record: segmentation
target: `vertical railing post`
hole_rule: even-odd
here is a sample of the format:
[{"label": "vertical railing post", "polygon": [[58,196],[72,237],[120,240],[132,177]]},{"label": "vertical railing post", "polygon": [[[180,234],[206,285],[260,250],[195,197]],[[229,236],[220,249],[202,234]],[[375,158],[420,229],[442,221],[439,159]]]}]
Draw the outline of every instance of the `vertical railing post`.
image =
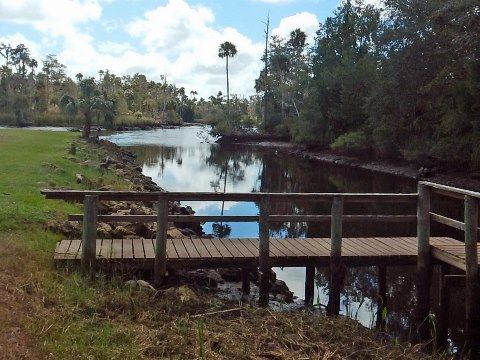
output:
[{"label": "vertical railing post", "polygon": [[259,286],[259,305],[263,307],[268,306],[269,294],[270,280],[271,270],[269,256],[269,226],[270,204],[268,197],[264,196],[261,200],[260,205],[259,228],[259,273],[260,277]]},{"label": "vertical railing post", "polygon": [[478,236],[478,218],[479,214],[478,207],[479,203],[478,199],[471,196],[465,196],[464,211],[465,237],[466,283],[466,302],[465,306],[466,314],[466,342],[465,346],[467,351],[471,353],[471,358],[475,359],[480,357],[480,293],[478,258],[477,250]]},{"label": "vertical railing post", "polygon": [[158,286],[163,282],[164,277],[166,273],[166,266],[167,260],[166,256],[167,240],[168,218],[168,213],[169,209],[168,204],[168,198],[166,193],[161,193],[158,198],[157,223],[157,228],[155,248],[154,280],[155,284]]},{"label": "vertical railing post", "polygon": [[386,266],[382,265],[378,267],[378,275],[377,273],[378,281],[378,290],[379,304],[377,308],[377,312],[376,325],[377,329],[384,330],[385,328],[384,310],[386,309],[387,305],[387,270]]},{"label": "vertical railing post", "polygon": [[343,197],[334,195],[331,213],[331,243],[330,266],[330,280],[329,303],[329,313],[333,315],[338,315],[340,311],[340,296],[344,273],[341,256],[342,254],[342,229],[343,207]]},{"label": "vertical railing post", "polygon": [[438,315],[438,329],[435,341],[436,341],[436,348],[446,350],[448,347],[448,334],[449,314],[450,294],[450,290],[448,285],[445,280],[445,276],[450,274],[450,265],[443,263],[439,267],[439,285],[438,306],[439,310]]},{"label": "vertical railing post", "polygon": [[85,195],[84,200],[84,213],[83,222],[82,245],[81,264],[82,270],[85,274],[94,272],[95,268],[96,254],[96,238],[97,226],[98,204],[98,196],[94,195]]},{"label": "vertical railing post", "polygon": [[431,275],[432,271],[431,267],[430,244],[430,188],[424,184],[418,184],[417,229],[418,252],[417,261],[417,322],[420,342],[424,342],[428,340],[429,336],[429,323],[428,318],[430,311],[430,295]]},{"label": "vertical railing post", "polygon": [[313,306],[314,297],[315,281],[315,276],[316,270],[315,266],[308,266],[304,269],[306,269],[305,284],[305,305],[308,306]]}]

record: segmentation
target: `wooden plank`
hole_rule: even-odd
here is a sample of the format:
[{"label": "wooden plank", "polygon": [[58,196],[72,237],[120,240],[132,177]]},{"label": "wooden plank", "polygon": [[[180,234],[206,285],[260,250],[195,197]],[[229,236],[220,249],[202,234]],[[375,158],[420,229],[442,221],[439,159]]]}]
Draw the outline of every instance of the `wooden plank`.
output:
[{"label": "wooden plank", "polygon": [[166,253],[167,259],[178,259],[178,257],[179,257],[175,248],[171,240],[167,240],[167,244]]},{"label": "wooden plank", "polygon": [[54,258],[60,260],[68,258],[67,256],[71,241],[72,240],[62,240],[58,242],[55,251]]},{"label": "wooden plank", "polygon": [[40,191],[48,199],[58,199],[82,201],[86,195],[96,195],[101,200],[128,201],[156,201],[160,195],[166,196],[168,200],[211,201],[244,201],[257,202],[263,199],[268,199],[272,201],[283,201],[292,202],[296,201],[307,202],[331,202],[334,197],[339,196],[344,197],[345,202],[358,202],[362,203],[379,202],[398,202],[415,203],[417,200],[417,193],[404,194],[400,193],[393,194],[379,193],[230,193],[208,192],[149,192],[127,191],[92,191],[70,190],[57,190],[45,189]]},{"label": "wooden plank", "polygon": [[480,193],[478,192],[467,190],[462,189],[445,185],[430,182],[422,181],[418,184],[427,186],[433,189],[435,189],[434,193],[438,193],[440,192],[436,190],[440,190],[447,196],[448,196],[456,198],[464,199],[464,196],[470,196],[475,198],[480,199]]},{"label": "wooden plank", "polygon": [[236,248],[232,242],[232,239],[219,239],[218,238],[219,242],[223,243],[225,247],[227,247],[230,253],[232,254],[234,258],[244,258],[244,255]]},{"label": "wooden plank", "polygon": [[246,258],[254,258],[258,257],[258,248],[257,251],[252,251],[250,247],[250,246],[243,245],[245,244],[241,241],[243,239],[234,239],[233,242],[237,248],[237,249],[243,253]]},{"label": "wooden plank", "polygon": [[123,250],[122,245],[123,247],[123,243],[122,239],[115,239],[112,241],[112,245],[111,258],[114,259],[121,259],[122,257]]},{"label": "wooden plank", "polygon": [[[397,256],[402,255],[408,255],[404,249],[400,247],[397,241],[386,241],[385,239],[379,238],[373,238],[372,241],[372,246],[377,247],[385,252],[385,254],[389,255],[393,255]],[[417,254],[415,252],[411,254],[413,255]],[[390,239],[393,240],[395,239]]]},{"label": "wooden plank", "polygon": [[465,225],[464,223],[435,213],[431,212],[430,215],[431,221],[433,221],[464,231],[465,229]]},{"label": "wooden plank", "polygon": [[388,239],[390,238],[376,238],[376,240],[388,249],[392,249],[397,255],[417,255],[416,240],[414,244],[410,241],[400,238]]},{"label": "wooden plank", "polygon": [[122,258],[127,259],[133,259],[133,244],[132,246],[133,239],[129,238],[131,239],[122,239],[123,243],[122,245],[123,249],[123,251]]},{"label": "wooden plank", "polygon": [[148,259],[155,259],[155,253],[154,244],[154,240],[152,239],[143,239],[143,243],[145,254],[145,258]]},{"label": "wooden plank", "polygon": [[317,257],[318,255],[325,256],[330,256],[331,247],[330,244],[330,239],[324,238],[306,238],[304,241],[306,242],[317,250]]},{"label": "wooden plank", "polygon": [[275,245],[277,249],[278,249],[286,255],[284,256],[291,257],[298,257],[299,255],[295,248],[290,246],[284,239],[270,239],[271,243]]},{"label": "wooden plank", "polygon": [[68,252],[68,258],[75,259],[81,259],[81,254],[82,244],[81,240],[71,240],[70,245]]},{"label": "wooden plank", "polygon": [[[245,246],[249,247],[250,251],[254,253],[257,258],[258,258],[259,254],[259,242],[257,239],[253,238],[245,238],[240,240],[245,244]],[[276,256],[273,251],[272,248],[272,246],[270,246],[269,253],[270,253],[270,257],[272,257]]]},{"label": "wooden plank", "polygon": [[271,257],[287,257],[288,255],[285,251],[284,247],[279,245],[277,242],[278,241],[272,241],[271,239],[270,244],[269,252],[270,256]]},{"label": "wooden plank", "polygon": [[344,256],[361,257],[366,256],[370,256],[371,254],[364,248],[362,244],[358,244],[351,238],[347,238],[343,240],[342,248],[342,255]]},{"label": "wooden plank", "polygon": [[103,239],[97,239],[96,242],[96,257],[99,258],[101,253],[101,248],[103,243]]},{"label": "wooden plank", "polygon": [[295,249],[295,250],[299,256],[307,257],[311,257],[313,254],[313,252],[309,250],[302,244],[301,243],[301,239],[297,238],[286,238],[281,241],[284,241],[290,248]]},{"label": "wooden plank", "polygon": [[190,258],[188,253],[181,239],[177,238],[178,239],[172,239],[172,245],[174,246],[179,258],[182,259],[188,259]]},{"label": "wooden plank", "polygon": [[204,246],[207,250],[212,258],[222,258],[222,255],[215,246],[209,238],[202,238],[199,240],[201,240]]},{"label": "wooden plank", "polygon": [[205,258],[206,259],[211,258],[211,255],[208,250],[204,245],[200,238],[194,238],[196,239],[191,239],[195,247],[201,258]]},{"label": "wooden plank", "polygon": [[303,240],[304,239],[299,238],[289,239],[287,238],[284,240],[288,242],[297,249],[299,253],[303,254],[303,256],[309,257],[313,257],[315,256],[315,252],[309,247],[307,245]]},{"label": "wooden plank", "polygon": [[111,258],[111,251],[112,243],[112,239],[103,239],[102,244],[102,245],[99,256],[100,258],[109,259]]},{"label": "wooden plank", "polygon": [[188,253],[190,258],[201,258],[201,256],[199,252],[197,251],[196,247],[191,238],[187,237],[181,239],[183,242],[186,249]]},{"label": "wooden plank", "polygon": [[143,239],[135,239],[132,241],[134,257],[136,259],[145,259],[145,255],[143,243]]},{"label": "wooden plank", "polygon": [[211,241],[217,249],[222,255],[222,258],[229,259],[234,257],[233,255],[229,250],[223,243],[220,239],[216,238],[212,239],[211,240]]},{"label": "wooden plank", "polygon": [[234,239],[237,241],[242,244],[242,245],[244,248],[244,253],[246,257],[258,258],[258,247],[253,245],[254,244],[246,239]]}]

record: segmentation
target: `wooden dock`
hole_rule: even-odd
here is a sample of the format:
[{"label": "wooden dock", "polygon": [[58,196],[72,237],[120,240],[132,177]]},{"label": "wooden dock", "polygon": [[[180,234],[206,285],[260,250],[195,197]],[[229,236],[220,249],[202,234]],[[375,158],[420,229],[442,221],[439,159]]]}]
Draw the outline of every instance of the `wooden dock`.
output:
[{"label": "wooden dock", "polygon": [[[313,302],[315,267],[329,266],[329,313],[336,316],[339,312],[344,269],[350,266],[377,266],[379,299],[387,299],[386,268],[391,265],[416,264],[417,272],[416,294],[418,335],[421,341],[427,341],[431,335],[430,325],[432,269],[434,265],[440,265],[441,294],[439,307],[437,344],[446,345],[448,325],[449,284],[455,281],[465,287],[465,349],[480,358],[480,286],[478,236],[480,193],[427,182],[419,182],[417,193],[405,194],[321,193],[205,193],[173,192],[139,192],[42,190],[47,198],[83,202],[84,214],[70,214],[69,219],[83,222],[82,240],[63,240],[57,244],[55,260],[79,263],[85,274],[96,270],[97,264],[121,263],[153,270],[155,285],[161,285],[168,269],[242,267],[243,289],[249,291],[249,273],[258,269],[259,305],[268,306],[272,266],[289,267],[306,267],[305,298],[307,304]],[[193,238],[167,239],[167,230],[170,222],[258,222],[258,239],[227,239]],[[169,204],[173,201],[232,201],[257,203],[259,215],[237,216],[201,216],[169,214]],[[372,222],[388,223],[417,223],[417,237],[395,237],[343,238],[343,226],[351,222]],[[97,222],[157,222],[156,239],[97,239]],[[270,229],[273,222],[322,222],[331,224],[330,238],[282,239],[270,237]],[[98,201],[105,201],[155,202],[157,209],[157,215],[98,215]],[[345,214],[344,208],[352,203],[374,204],[383,203],[404,203],[417,206],[416,214]],[[272,205],[279,202],[298,203],[324,203],[332,205],[330,214],[303,215],[274,213]],[[441,197],[464,202],[463,219],[453,219],[431,211],[431,197]],[[430,235],[432,222],[464,231],[463,241]],[[449,276],[449,265],[465,271],[465,276]],[[379,320],[386,302],[379,305],[378,314]]]},{"label": "wooden dock", "polygon": [[[241,267],[258,263],[259,259],[259,240],[250,238],[195,238],[186,237],[178,239],[168,239],[167,244],[167,268],[177,269],[196,268]],[[417,261],[417,237],[392,237],[386,238],[378,237],[376,238],[343,238],[342,262],[347,266],[414,265]],[[328,267],[330,263],[331,242],[329,238],[270,238],[270,264],[277,267],[320,266]],[[126,264],[133,267],[152,268],[155,257],[155,243],[154,239],[96,239],[96,259],[104,262],[122,260],[122,264]],[[432,237],[430,241],[431,253],[433,258],[465,270],[465,250],[462,242],[446,237]],[[81,261],[81,240],[61,240],[57,245],[54,256],[55,260]]]}]

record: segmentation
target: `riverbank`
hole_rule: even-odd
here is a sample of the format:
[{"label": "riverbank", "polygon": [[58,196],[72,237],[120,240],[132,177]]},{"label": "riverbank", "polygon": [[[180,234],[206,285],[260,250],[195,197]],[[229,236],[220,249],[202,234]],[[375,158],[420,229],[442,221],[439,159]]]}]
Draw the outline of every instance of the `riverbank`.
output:
[{"label": "riverbank", "polygon": [[[310,312],[278,313],[243,302],[220,301],[206,288],[186,283],[154,290],[142,281],[144,274],[118,269],[114,272],[98,274],[94,280],[83,277],[75,268],[54,266],[53,257],[56,242],[64,236],[49,229],[52,221],[62,222],[67,214],[81,212],[81,205],[55,200],[45,200],[39,193],[41,188],[134,190],[140,180],[125,181],[141,173],[132,156],[118,148],[107,149],[79,139],[77,134],[40,131],[0,130],[0,150],[3,155],[0,182],[0,334],[0,347],[3,359],[79,359],[83,358],[106,359],[156,359],[160,358],[183,359],[292,359],[296,358],[331,359],[438,359],[442,356],[426,356],[418,346],[398,345],[396,339],[375,331],[369,331],[354,321],[344,318],[332,318]],[[127,166],[111,154],[118,151],[129,160]]]},{"label": "riverbank", "polygon": [[472,171],[463,169],[460,167],[455,168],[443,164],[441,165],[432,160],[427,160],[423,162],[412,162],[396,160],[374,160],[366,158],[337,154],[330,151],[315,151],[307,149],[306,147],[285,141],[259,140],[251,141],[247,138],[240,141],[234,141],[222,142],[220,146],[240,146],[255,147],[274,150],[280,153],[285,153],[312,161],[323,162],[343,166],[357,168],[392,175],[415,180],[423,180],[474,191],[480,191],[480,171]]}]

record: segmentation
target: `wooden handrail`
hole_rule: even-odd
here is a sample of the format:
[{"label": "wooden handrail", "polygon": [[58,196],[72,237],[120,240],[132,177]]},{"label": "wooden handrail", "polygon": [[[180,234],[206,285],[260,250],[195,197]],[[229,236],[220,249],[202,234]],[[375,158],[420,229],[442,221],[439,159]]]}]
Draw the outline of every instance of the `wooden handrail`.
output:
[{"label": "wooden handrail", "polygon": [[462,189],[457,188],[449,186],[425,181],[421,181],[419,184],[427,186],[431,188],[432,193],[443,195],[449,197],[463,200],[466,196],[470,196],[474,198],[480,199],[480,192],[478,192]]},{"label": "wooden handrail", "polygon": [[356,203],[382,202],[409,203],[416,203],[418,196],[416,193],[394,193],[390,194],[386,193],[231,193],[209,192],[147,192],[125,191],[92,191],[70,190],[57,190],[45,189],[40,191],[48,199],[59,199],[75,201],[83,201],[84,196],[89,195],[94,195],[98,196],[100,200],[109,201],[157,201],[159,196],[162,194],[170,201],[235,201],[258,202],[263,198],[268,197],[270,201],[307,202],[326,202],[331,203],[336,196],[342,196],[345,202]]},{"label": "wooden handrail", "polygon": [[[259,216],[223,216],[219,215],[211,216],[179,215],[168,215],[168,222],[182,222],[186,223],[201,222],[215,222],[219,221],[228,222],[259,222]],[[416,222],[416,215],[344,215],[342,220],[348,222],[365,222],[370,221],[392,223],[411,223]],[[267,219],[271,222],[331,222],[331,215],[269,215]],[[140,222],[151,223],[157,221],[157,215],[98,215],[98,222]],[[67,216],[69,221],[83,221],[84,214],[71,214]]]}]

